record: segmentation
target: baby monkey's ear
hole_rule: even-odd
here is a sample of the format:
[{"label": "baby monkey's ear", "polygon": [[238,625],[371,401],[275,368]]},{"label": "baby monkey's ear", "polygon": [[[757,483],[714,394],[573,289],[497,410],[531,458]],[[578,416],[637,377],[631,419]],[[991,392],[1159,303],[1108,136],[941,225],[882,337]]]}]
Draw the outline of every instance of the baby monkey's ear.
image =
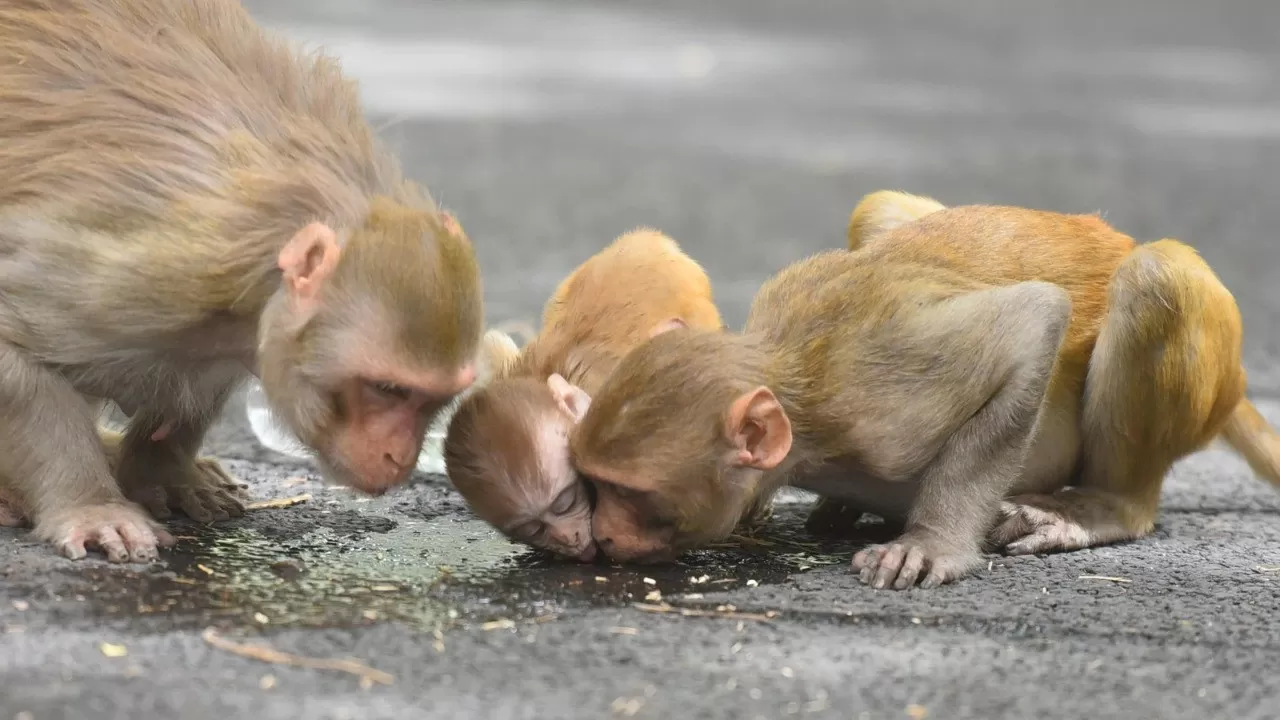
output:
[{"label": "baby monkey's ear", "polygon": [[762,470],[770,470],[780,465],[789,453],[792,443],[792,432],[790,422],[783,407],[769,388],[761,386],[736,398],[730,406],[725,419],[725,438],[738,453],[732,464],[742,467],[750,467]]},{"label": "baby monkey's ear", "polygon": [[585,391],[570,383],[558,374],[552,374],[547,380],[547,384],[556,400],[558,406],[572,418],[575,424],[580,422],[590,406],[591,398]]},{"label": "baby monkey's ear", "polygon": [[650,330],[649,337],[652,338],[669,331],[680,329],[687,328],[688,324],[680,317],[673,317],[662,321],[657,324]]}]

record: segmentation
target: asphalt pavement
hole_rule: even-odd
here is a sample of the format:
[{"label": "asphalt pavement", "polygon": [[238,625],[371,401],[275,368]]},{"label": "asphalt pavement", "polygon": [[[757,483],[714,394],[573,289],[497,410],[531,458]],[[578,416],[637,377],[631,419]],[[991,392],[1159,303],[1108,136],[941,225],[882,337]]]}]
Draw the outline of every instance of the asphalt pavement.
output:
[{"label": "asphalt pavement", "polygon": [[[1181,462],[1167,482],[1157,532],[1141,542],[1044,557],[998,557],[972,578],[934,591],[876,592],[861,586],[847,568],[851,553],[878,528],[851,539],[817,539],[800,528],[809,499],[790,495],[767,530],[658,569],[581,566],[549,560],[508,543],[472,517],[442,478],[429,476],[376,501],[322,485],[313,469],[259,447],[235,402],[207,446],[262,499],[310,495],[310,501],[206,528],[173,524],[181,544],[153,567],[64,561],[20,531],[0,531],[0,720],[95,718],[836,718],[1276,718],[1280,709],[1280,497],[1233,456],[1214,448]],[[370,112],[409,170],[461,219],[480,252],[490,321],[532,320],[560,277],[615,236],[641,224],[666,230],[708,269],[728,323],[739,325],[760,282],[793,260],[842,243],[845,218],[861,194],[888,186],[931,195],[946,203],[997,202],[1070,212],[1096,211],[1139,240],[1174,236],[1197,247],[1234,292],[1244,313],[1250,392],[1270,419],[1280,423],[1280,60],[1280,5],[1272,0],[967,0],[637,0],[609,3],[380,0],[254,0],[248,6],[268,26],[335,52],[361,84]],[[358,667],[295,667],[276,660],[358,658]],[[290,657],[243,657],[241,644],[265,645]]]}]

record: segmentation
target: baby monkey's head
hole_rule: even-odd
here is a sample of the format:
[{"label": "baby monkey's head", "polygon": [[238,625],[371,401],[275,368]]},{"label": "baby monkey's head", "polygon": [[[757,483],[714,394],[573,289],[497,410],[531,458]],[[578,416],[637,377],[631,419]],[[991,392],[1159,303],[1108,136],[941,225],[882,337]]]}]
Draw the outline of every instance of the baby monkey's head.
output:
[{"label": "baby monkey's head", "polygon": [[461,403],[450,422],[443,448],[447,475],[476,515],[516,541],[588,562],[595,558],[596,548],[591,531],[592,505],[589,488],[569,462],[568,435],[591,403],[588,394],[554,374],[545,382],[526,377],[500,378],[474,392]]}]

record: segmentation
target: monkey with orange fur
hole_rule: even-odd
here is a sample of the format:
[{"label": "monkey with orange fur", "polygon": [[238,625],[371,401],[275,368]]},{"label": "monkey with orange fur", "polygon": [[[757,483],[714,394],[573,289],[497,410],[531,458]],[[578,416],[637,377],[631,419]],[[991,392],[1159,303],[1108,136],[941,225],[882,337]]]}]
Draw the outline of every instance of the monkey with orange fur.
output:
[{"label": "monkey with orange fur", "polygon": [[[74,559],[96,546],[113,561],[151,561],[172,539],[156,521],[175,509],[203,521],[242,512],[238,488],[214,461],[196,457],[206,431],[235,387],[250,373],[258,374],[275,415],[316,454],[327,478],[378,494],[408,478],[433,415],[473,381],[484,319],[478,268],[470,242],[455,221],[407,178],[366,121],[355,86],[328,57],[304,53],[265,34],[235,0],[25,0],[0,7],[0,231],[0,495],[5,499],[0,521],[31,520],[35,534]],[[114,402],[131,417],[123,436],[99,436],[94,421],[104,401]]]},{"label": "monkey with orange fur", "polygon": [[721,330],[723,322],[714,304],[710,282],[702,268],[665,235],[654,230],[642,229],[625,234],[581,265],[559,285],[544,309],[542,331],[494,380],[477,389],[460,404],[448,428],[444,449],[448,477],[477,515],[514,540],[583,561],[592,561],[597,551],[591,535],[591,502],[589,490],[569,464],[567,433],[590,405],[590,397],[627,351],[664,328],[678,323],[713,332]]},{"label": "monkey with orange fur", "polygon": [[593,531],[602,551],[621,560],[655,561],[723,537],[752,498],[789,483],[855,508],[903,522],[900,538],[856,553],[853,564],[864,582],[878,588],[934,587],[972,572],[988,539],[1014,554],[1070,549],[1141,537],[1151,531],[1163,476],[1175,461],[1222,434],[1267,480],[1280,481],[1276,436],[1243,396],[1242,325],[1234,299],[1194,250],[1171,239],[1140,245],[1096,218],[988,205],[949,208],[929,199],[884,191],[864,198],[850,220],[850,251],[824,252],[785,269],[759,291],[743,334],[675,330],[658,336],[628,355],[606,382],[570,439],[574,463],[598,488]]}]

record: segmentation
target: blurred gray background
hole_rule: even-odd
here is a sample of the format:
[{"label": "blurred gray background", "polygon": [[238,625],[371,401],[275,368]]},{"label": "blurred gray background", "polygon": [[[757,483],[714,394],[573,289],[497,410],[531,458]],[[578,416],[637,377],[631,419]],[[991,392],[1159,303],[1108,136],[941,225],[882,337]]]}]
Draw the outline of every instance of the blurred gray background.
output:
[{"label": "blurred gray background", "polygon": [[[473,518],[438,476],[374,502],[320,485],[310,468],[259,448],[235,404],[208,446],[262,498],[312,493],[311,502],[207,529],[194,529],[162,567],[125,569],[61,561],[21,531],[0,534],[0,719],[97,718],[931,718],[1272,718],[1279,706],[1280,500],[1233,457],[1214,449],[1183,462],[1168,480],[1158,532],[1143,542],[1043,558],[993,559],[984,573],[939,591],[878,594],[860,586],[846,568],[853,545],[818,546],[797,530],[805,505],[784,503],[768,547],[711,551],[665,569],[580,568],[546,561],[507,544]],[[629,3],[388,0],[252,0],[247,6],[265,25],[337,55],[362,86],[369,112],[411,173],[457,214],[480,251],[490,321],[534,321],[557,280],[614,237],[641,224],[666,230],[708,269],[729,324],[741,324],[754,292],[768,275],[813,251],[843,245],[846,217],[862,194],[885,187],[932,195],[945,203],[1015,204],[1067,212],[1097,212],[1140,240],[1175,237],[1197,246],[1236,295],[1245,317],[1251,393],[1273,421],[1280,421],[1278,351],[1280,247],[1280,4],[1272,0],[843,0],[633,0]],[[395,676],[395,684],[362,689],[353,676],[257,663],[209,647],[199,635],[209,625],[232,637],[315,657],[355,656]],[[631,606],[657,589],[671,602],[779,615],[766,622],[654,615]],[[284,557],[306,565],[302,581],[275,566]],[[101,643],[127,648],[125,657],[107,657]]]}]

